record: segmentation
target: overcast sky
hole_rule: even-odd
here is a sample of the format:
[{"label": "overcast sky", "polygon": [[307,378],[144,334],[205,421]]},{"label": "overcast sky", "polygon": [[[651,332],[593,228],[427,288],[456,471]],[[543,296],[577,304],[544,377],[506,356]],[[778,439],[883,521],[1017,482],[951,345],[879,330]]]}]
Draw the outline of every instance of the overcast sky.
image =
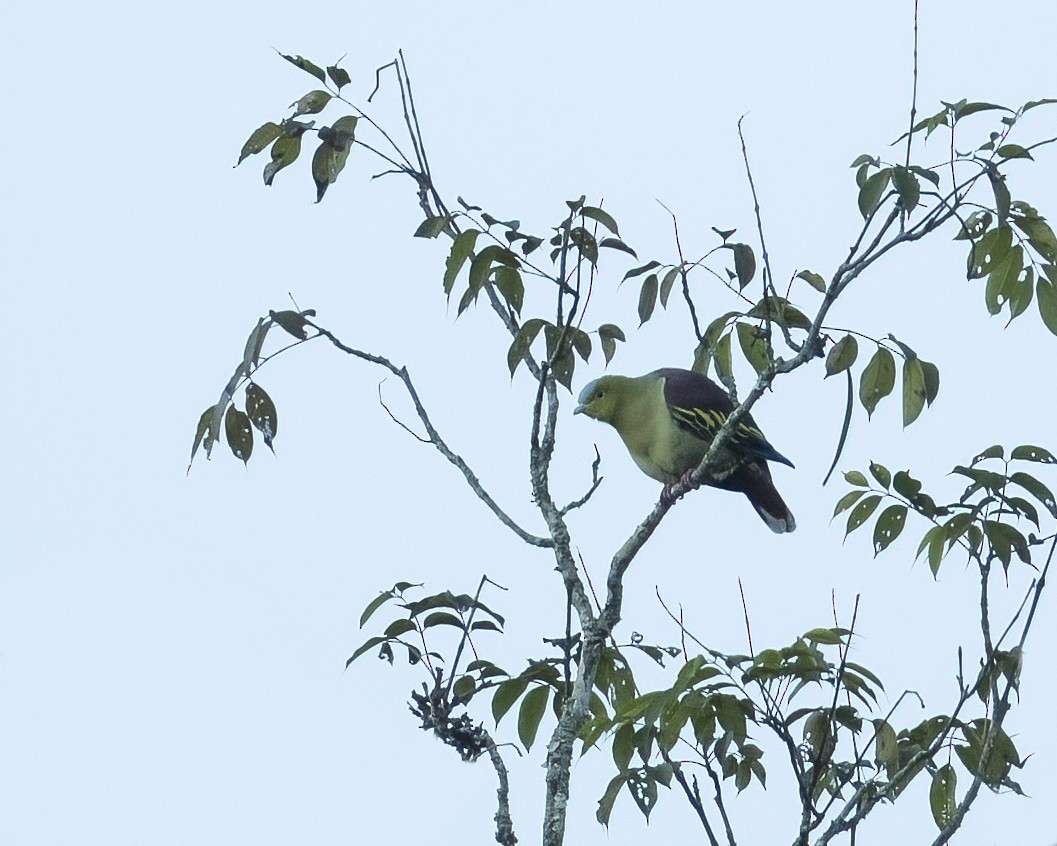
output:
[{"label": "overcast sky", "polygon": [[[439,429],[509,512],[538,532],[526,471],[530,381],[506,373],[504,334],[485,308],[455,319],[440,290],[446,244],[410,238],[420,218],[412,188],[359,151],[319,206],[305,159],[262,187],[262,156],[231,169],[248,134],[316,85],[271,48],[330,63],[342,56],[360,102],[374,86],[374,70],[404,49],[438,187],[542,233],[559,220],[567,198],[602,199],[642,258],[674,259],[669,219],[658,200],[678,214],[685,248],[700,255],[715,243],[709,226],[755,231],[735,125],[742,114],[776,278],[807,268],[829,276],[859,227],[851,162],[860,153],[884,154],[906,125],[911,92],[911,2],[535,4],[187,3],[176,4],[40,2],[1,15],[0,60],[9,125],[0,162],[5,287],[0,564],[0,841],[7,844],[314,844],[491,842],[495,775],[485,762],[470,767],[417,727],[404,704],[421,675],[366,658],[344,672],[345,659],[375,629],[357,630],[362,607],[399,579],[471,593],[483,573],[510,589],[484,598],[508,618],[508,633],[486,642],[494,660],[514,672],[563,628],[565,593],[546,553],[527,550],[482,507],[448,463],[393,424],[376,399],[382,372],[316,342],[269,363],[258,379],[279,405],[277,458],[261,449],[246,469],[222,447],[184,476],[196,420],[225,384],[258,317],[295,299],[346,342],[407,365]],[[718,650],[746,650],[738,578],[743,582],[756,645],[784,645],[809,628],[832,623],[831,596],[844,620],[861,592],[856,658],[886,680],[882,711],[905,689],[920,691],[928,711],[908,705],[895,720],[904,726],[951,707],[958,644],[976,662],[976,573],[952,558],[936,580],[912,559],[921,523],[875,561],[866,534],[848,539],[828,518],[844,484],[819,487],[839,432],[844,386],[814,369],[785,380],[753,413],[776,447],[797,465],[774,474],[800,525],[793,536],[772,536],[741,498],[704,489],[678,504],[629,573],[622,639],[638,630],[651,643],[679,642],[654,593],[683,604],[691,631]],[[877,460],[929,480],[939,500],[963,489],[944,474],[994,442],[1055,448],[1053,338],[1032,310],[1011,327],[985,313],[981,284],[964,281],[964,247],[943,234],[879,263],[832,315],[833,324],[901,338],[941,368],[938,403],[904,432],[896,399],[883,403],[871,424],[858,410],[842,469]],[[919,111],[965,97],[1010,105],[1057,94],[1051,3],[922,2]],[[1021,704],[1006,724],[1029,763],[1014,776],[1032,798],[982,795],[959,842],[1050,846],[1057,836],[1051,792],[1057,780],[1057,735],[1052,726],[1057,607],[1047,595],[1027,650]],[[606,483],[571,528],[597,585],[610,556],[655,501],[659,487],[636,470],[612,430],[578,417],[564,403],[555,476],[560,500],[583,492],[597,442]],[[648,830],[627,795],[619,799],[608,834],[593,815],[613,769],[606,750],[576,764],[568,843],[693,842],[701,833],[679,795],[665,793]],[[610,257],[597,281],[590,323],[616,321],[629,334],[610,370],[634,374],[690,362],[694,344],[687,316],[675,309],[634,333],[636,287],[616,287],[628,263]],[[746,843],[791,841],[795,810],[773,753],[769,792],[754,785],[733,804]],[[543,791],[542,742],[521,762],[510,748],[516,831],[524,844],[538,841]],[[860,834],[860,845],[932,840],[925,783]],[[1012,195],[1057,214],[1057,150],[1010,170]],[[1057,113],[1039,109],[1023,125],[1025,140],[1057,136]],[[1030,580],[1018,571],[995,603],[1008,616]],[[379,120],[398,118],[391,78],[376,101]],[[412,419],[398,383],[381,386],[395,415]],[[603,371],[601,359],[578,367],[575,389]],[[718,314],[728,301],[704,288],[701,308]],[[942,161],[947,136],[935,137],[922,161]],[[496,737],[515,739],[512,718]]]}]

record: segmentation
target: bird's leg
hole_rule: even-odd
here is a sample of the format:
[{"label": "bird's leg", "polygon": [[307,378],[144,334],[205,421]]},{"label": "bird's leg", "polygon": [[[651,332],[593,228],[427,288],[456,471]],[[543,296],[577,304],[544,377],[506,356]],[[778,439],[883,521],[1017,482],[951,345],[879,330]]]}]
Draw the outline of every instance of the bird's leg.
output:
[{"label": "bird's leg", "polygon": [[661,494],[661,500],[667,504],[671,504],[685,493],[677,497],[673,494],[673,490],[678,487],[683,487],[687,488],[687,492],[697,487],[692,478],[695,468],[692,468],[684,473],[675,483],[665,484]]}]

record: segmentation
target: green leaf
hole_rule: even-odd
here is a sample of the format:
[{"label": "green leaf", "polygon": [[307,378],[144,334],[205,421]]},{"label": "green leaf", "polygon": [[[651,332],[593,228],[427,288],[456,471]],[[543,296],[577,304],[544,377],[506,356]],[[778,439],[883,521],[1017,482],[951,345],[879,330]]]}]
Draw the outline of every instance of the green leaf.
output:
[{"label": "green leaf", "polygon": [[659,295],[662,308],[666,309],[668,300],[675,281],[679,277],[681,270],[681,266],[676,266],[669,269],[665,274],[661,281],[659,291]]},{"label": "green leaf", "polygon": [[853,490],[843,495],[836,505],[832,516],[834,517],[838,514],[846,510],[856,503],[861,496],[866,492],[862,490]]},{"label": "green leaf", "polygon": [[628,768],[635,748],[635,729],[633,723],[626,722],[614,734],[611,752],[615,764],[618,770],[624,770]]},{"label": "green leaf", "polygon": [[439,216],[430,216],[424,219],[415,232],[413,237],[425,238],[432,239],[437,237],[445,231],[450,221],[447,216],[441,215]]},{"label": "green leaf", "polygon": [[889,546],[902,532],[906,522],[907,507],[901,504],[895,504],[885,509],[878,518],[874,528],[873,545],[875,556]]},{"label": "green leaf", "polygon": [[924,377],[926,398],[927,403],[930,407],[938,395],[940,380],[939,371],[935,364],[919,359],[921,364]]},{"label": "green leaf", "polygon": [[915,561],[927,547],[928,551],[928,560],[931,572],[936,577],[942,559],[946,533],[942,526],[933,526],[924,535],[915,555]]},{"label": "green leaf", "polygon": [[290,106],[294,108],[293,118],[306,114],[316,114],[323,110],[330,101],[332,96],[328,91],[318,89],[309,92]]},{"label": "green leaf", "polygon": [[731,245],[734,254],[735,266],[735,272],[739,283],[739,287],[743,289],[750,283],[754,276],[756,271],[756,262],[754,252],[749,244],[739,243]]},{"label": "green leaf", "polygon": [[638,315],[640,319],[640,327],[649,320],[652,315],[655,308],[658,295],[659,282],[656,274],[650,274],[644,282],[640,290],[638,306]]},{"label": "green leaf", "polygon": [[[217,433],[212,430],[212,422],[216,413],[216,406],[214,405],[206,409],[200,417],[196,428],[196,432],[191,453],[191,463],[200,446],[203,446],[207,455],[210,453],[212,446],[217,440]],[[188,469],[190,469],[190,463]]]},{"label": "green leaf", "polygon": [[899,752],[897,735],[889,723],[882,719],[875,719],[873,723],[875,732],[875,761],[879,766],[884,767],[889,777],[898,769],[899,759]]},{"label": "green leaf", "polygon": [[1057,503],[1052,492],[1047,486],[1031,475],[1021,472],[1015,472],[1009,476],[1009,481],[1022,487],[1043,505],[1051,515],[1057,518]]},{"label": "green leaf", "polygon": [[1011,248],[1013,235],[1012,230],[1008,225],[1000,225],[987,232],[974,244],[969,256],[967,274],[967,279],[981,278],[989,274],[998,263],[1005,258]]},{"label": "green leaf", "polygon": [[254,131],[243,146],[236,166],[249,156],[259,153],[267,146],[272,143],[284,133],[283,127],[273,122],[267,122]]},{"label": "green leaf", "polygon": [[998,314],[1016,289],[1017,283],[1023,271],[1023,248],[1019,245],[1015,245],[1006,253],[1004,257],[993,265],[985,287],[985,304],[989,313],[993,315]]},{"label": "green leaf", "polygon": [[957,805],[956,797],[957,775],[952,765],[948,763],[938,769],[933,776],[929,796],[930,806],[934,820],[938,828],[942,831],[953,819]]},{"label": "green leaf", "polygon": [[529,683],[529,678],[517,677],[500,684],[497,688],[492,701],[491,708],[493,717],[497,726],[502,718],[525,691]]},{"label": "green leaf", "polygon": [[733,376],[732,363],[732,340],[733,332],[728,332],[719,339],[716,343],[713,350],[713,357],[717,374],[723,380],[728,380]]},{"label": "green leaf", "polygon": [[1017,159],[1022,158],[1031,159],[1033,158],[1028,150],[1021,146],[1016,144],[1007,144],[1000,147],[996,150],[996,154],[1003,159]]},{"label": "green leaf", "polygon": [[281,311],[269,311],[269,316],[272,321],[294,337],[300,340],[305,340],[307,337],[305,314],[290,310],[285,310]]},{"label": "green leaf", "polygon": [[520,707],[518,721],[518,736],[526,751],[530,749],[534,741],[547,704],[550,693],[550,687],[540,685],[531,690],[524,698]]},{"label": "green leaf", "polygon": [[337,66],[330,66],[326,68],[327,75],[339,90],[352,81],[347,71]]},{"label": "green leaf", "polygon": [[592,348],[592,343],[589,335],[582,330],[575,327],[569,327],[569,335],[572,346],[584,362],[588,362],[589,360]]},{"label": "green leaf", "polygon": [[280,53],[282,57],[299,68],[311,74],[324,83],[326,78],[323,70],[315,64],[299,55],[293,56]]},{"label": "green leaf", "polygon": [[293,163],[298,157],[301,150],[302,132],[291,133],[287,131],[273,142],[270,152],[271,160],[264,168],[263,175],[265,186],[270,186],[276,174],[281,170]]},{"label": "green leaf", "polygon": [[861,374],[859,394],[861,403],[870,417],[880,400],[891,393],[895,383],[896,369],[893,355],[886,347],[879,347]]},{"label": "green leaf", "polygon": [[852,366],[857,358],[858,350],[858,345],[855,337],[849,334],[845,336],[833,345],[826,359],[826,377],[840,373]]},{"label": "green leaf", "polygon": [[621,773],[614,777],[610,782],[603,796],[598,802],[598,808],[596,812],[596,819],[601,824],[608,827],[609,821],[615,801],[627,779],[627,773]]},{"label": "green leaf", "polygon": [[850,484],[862,487],[867,487],[869,483],[865,475],[858,471],[852,471],[844,473],[845,480]]},{"label": "green leaf", "polygon": [[879,205],[881,198],[889,184],[892,174],[891,168],[886,168],[878,171],[866,179],[860,190],[858,197],[858,205],[860,212],[865,219],[870,217]]},{"label": "green leaf", "polygon": [[611,237],[607,237],[598,242],[599,248],[607,248],[616,249],[637,258],[635,250],[630,247],[618,238]]},{"label": "green leaf", "polygon": [[225,434],[230,448],[235,457],[247,463],[253,448],[253,437],[250,417],[232,404],[228,409],[225,418]]},{"label": "green leaf", "polygon": [[816,290],[824,293],[826,289],[826,281],[819,275],[811,271],[805,270],[796,274],[796,277],[804,280]]},{"label": "green leaf", "polygon": [[917,207],[920,197],[920,186],[915,175],[903,166],[895,166],[892,170],[892,183],[899,197],[900,205],[908,213]]},{"label": "green leaf", "polygon": [[647,821],[658,800],[658,793],[656,780],[652,775],[649,768],[644,767],[633,771],[629,774],[626,781],[628,789],[637,806]]},{"label": "green leaf", "polygon": [[277,433],[277,410],[270,396],[256,382],[250,382],[245,389],[246,403],[246,412],[253,426],[261,433],[266,446],[274,452],[272,442]]},{"label": "green leaf", "polygon": [[736,327],[740,346],[745,357],[748,362],[758,374],[763,373],[769,365],[769,360],[766,342],[762,333],[756,326],[738,321]]},{"label": "green leaf", "polygon": [[585,227],[576,227],[570,230],[569,237],[570,242],[578,249],[581,254],[589,263],[593,265],[597,263],[599,246],[594,236]]},{"label": "green leaf", "polygon": [[359,621],[359,628],[362,629],[365,624],[370,618],[382,605],[391,600],[398,594],[393,590],[388,590],[382,592],[369,603],[361,614]]},{"label": "green leaf", "polygon": [[614,235],[619,237],[618,225],[614,218],[599,207],[584,206],[580,211],[582,216],[596,221],[607,228]]},{"label": "green leaf", "polygon": [[620,327],[613,324],[608,323],[599,326],[598,331],[603,352],[606,364],[610,363],[616,351],[616,343],[618,340],[622,342],[626,340],[623,332]]},{"label": "green leaf", "polygon": [[878,483],[887,490],[890,486],[891,480],[891,475],[889,470],[884,466],[872,461],[869,466],[869,470]]},{"label": "green leaf", "polygon": [[870,517],[876,509],[882,498],[880,494],[873,494],[863,498],[852,510],[847,522],[846,527],[845,537],[863,525]]},{"label": "green leaf", "polygon": [[919,495],[922,486],[921,482],[913,478],[905,471],[897,471],[893,478],[893,487],[896,492],[908,500],[912,501]]},{"label": "green leaf", "polygon": [[311,172],[317,189],[317,202],[321,201],[329,186],[334,183],[346,164],[351,147],[351,143],[342,143],[340,147],[335,146],[328,135],[328,139],[321,142],[313,157]]},{"label": "green leaf", "polygon": [[455,281],[467,259],[473,252],[476,240],[480,232],[475,229],[469,229],[459,234],[454,241],[445,264],[445,271],[443,279],[444,292],[449,298]]},{"label": "green leaf", "polygon": [[495,270],[495,279],[496,287],[512,310],[519,316],[523,305],[524,295],[524,283],[518,270],[501,264]]},{"label": "green leaf", "polygon": [[659,261],[653,260],[642,266],[627,271],[622,279],[622,282],[643,274],[661,266]]},{"label": "green leaf", "polygon": [[924,371],[921,361],[916,357],[904,359],[903,372],[903,427],[907,427],[917,419],[924,407],[927,398]]},{"label": "green leaf", "polygon": [[1057,458],[1047,450],[1038,446],[1026,445],[1016,447],[1012,450],[1011,457],[1014,460],[1023,460],[1048,464],[1053,464],[1057,463]]},{"label": "green leaf", "polygon": [[524,359],[540,330],[545,326],[550,326],[545,321],[539,318],[533,318],[526,321],[518,331],[508,351],[507,362],[512,378],[518,366]]},{"label": "green leaf", "polygon": [[1057,336],[1057,288],[1048,280],[1040,276],[1036,284],[1036,295],[1039,312],[1044,324],[1053,334]]}]

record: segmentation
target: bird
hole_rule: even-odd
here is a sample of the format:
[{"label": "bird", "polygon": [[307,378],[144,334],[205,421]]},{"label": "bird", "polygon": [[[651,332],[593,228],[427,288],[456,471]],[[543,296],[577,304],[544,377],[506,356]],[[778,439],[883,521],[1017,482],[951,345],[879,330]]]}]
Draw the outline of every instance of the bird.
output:
[{"label": "bird", "polygon": [[[638,467],[648,476],[663,483],[662,499],[670,499],[673,486],[689,477],[707,453],[714,437],[735,408],[727,392],[702,373],[676,368],[663,368],[639,377],[605,375],[590,382],[582,389],[574,412],[614,426]],[[795,531],[796,521],[774,485],[767,461],[795,466],[769,443],[750,415],[745,414],[734,428],[726,446],[720,451],[719,462],[707,485],[744,494],[768,527],[778,534]]]}]

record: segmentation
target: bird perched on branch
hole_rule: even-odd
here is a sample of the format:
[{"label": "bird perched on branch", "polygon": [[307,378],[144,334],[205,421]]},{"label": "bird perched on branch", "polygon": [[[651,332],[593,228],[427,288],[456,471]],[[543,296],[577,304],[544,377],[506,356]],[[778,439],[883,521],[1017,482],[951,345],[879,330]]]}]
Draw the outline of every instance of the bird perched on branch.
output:
[{"label": "bird perched on branch", "polygon": [[[614,426],[641,471],[666,485],[661,496],[670,497],[673,486],[688,479],[709,450],[710,444],[734,408],[727,393],[703,374],[667,367],[636,378],[608,374],[589,383],[581,392],[575,411]],[[748,413],[741,418],[718,457],[718,462],[706,483],[714,487],[744,493],[765,523],[776,533],[793,532],[796,521],[773,484],[767,460],[795,466],[771,446]]]}]

